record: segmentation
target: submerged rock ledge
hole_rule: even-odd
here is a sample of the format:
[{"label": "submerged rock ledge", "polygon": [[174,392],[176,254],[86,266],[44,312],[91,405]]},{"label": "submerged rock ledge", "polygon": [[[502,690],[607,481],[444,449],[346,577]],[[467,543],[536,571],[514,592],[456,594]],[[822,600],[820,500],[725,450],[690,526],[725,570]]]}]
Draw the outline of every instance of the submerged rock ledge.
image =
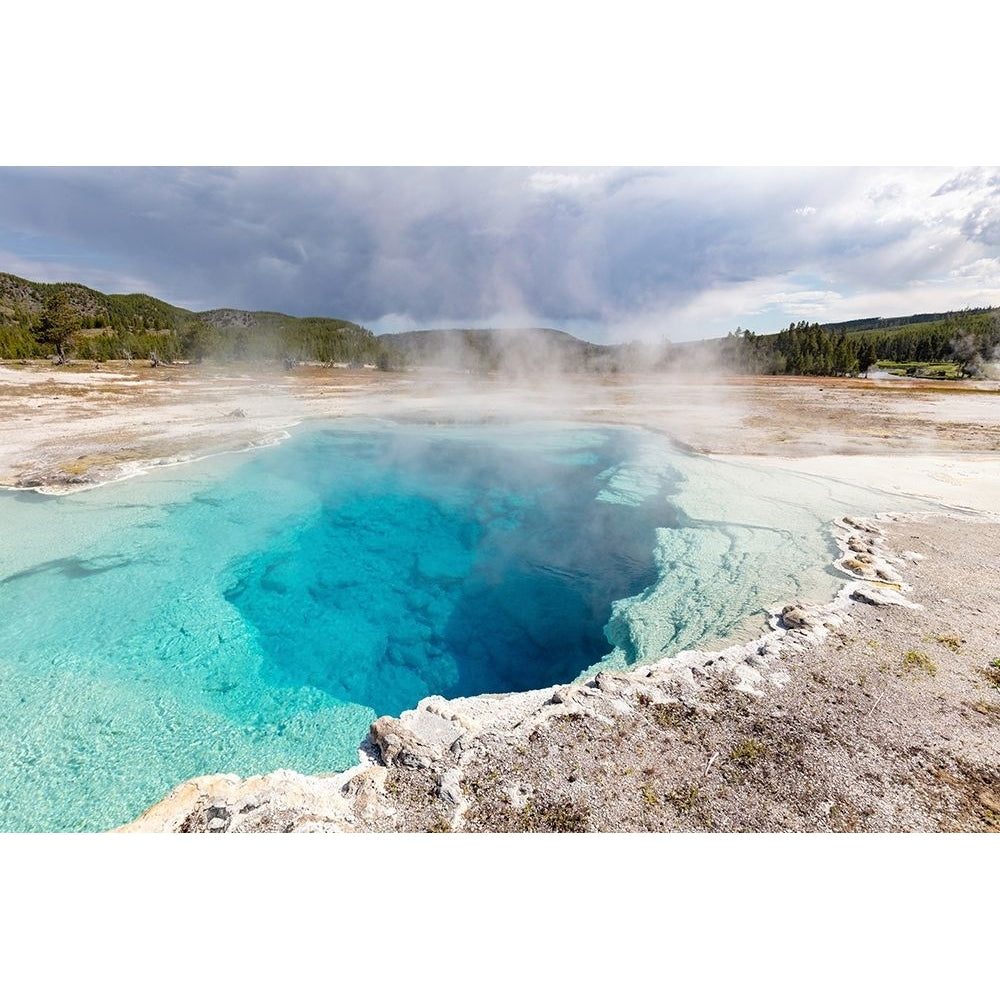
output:
[{"label": "submerged rock ledge", "polygon": [[[229,774],[199,777],[185,782],[119,832],[306,832],[696,830],[875,830],[1000,828],[999,680],[989,681],[989,661],[1000,654],[996,586],[987,594],[972,578],[977,533],[988,523],[992,548],[999,548],[995,522],[924,515],[885,515],[870,519],[843,518],[833,528],[841,553],[834,565],[851,579],[826,606],[788,605],[771,617],[771,633],[718,652],[690,651],[623,673],[602,672],[582,681],[523,693],[452,699],[426,697],[415,709],[374,721],[359,764],[346,772],[307,776],[285,770],[245,779]],[[931,600],[924,606],[912,598],[914,574]],[[933,555],[911,550],[925,541]]]}]

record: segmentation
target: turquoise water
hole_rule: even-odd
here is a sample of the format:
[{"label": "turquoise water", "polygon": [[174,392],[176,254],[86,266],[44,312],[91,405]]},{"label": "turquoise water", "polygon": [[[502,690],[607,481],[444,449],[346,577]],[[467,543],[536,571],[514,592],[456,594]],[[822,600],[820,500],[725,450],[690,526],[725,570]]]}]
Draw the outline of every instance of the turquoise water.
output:
[{"label": "turquoise water", "polygon": [[397,714],[431,693],[453,696],[528,689],[570,680],[598,664],[624,666],[725,636],[767,605],[797,592],[828,598],[838,583],[829,570],[828,520],[848,508],[862,514],[887,507],[886,498],[802,477],[759,472],[678,454],[661,438],[631,430],[571,426],[443,427],[343,423],[302,429],[276,448],[169,469],[66,498],[0,493],[0,830],[98,830],[128,821],[189,776],[222,771],[248,775],[286,767],[310,773],[341,770],[357,762],[357,747],[376,715]]}]

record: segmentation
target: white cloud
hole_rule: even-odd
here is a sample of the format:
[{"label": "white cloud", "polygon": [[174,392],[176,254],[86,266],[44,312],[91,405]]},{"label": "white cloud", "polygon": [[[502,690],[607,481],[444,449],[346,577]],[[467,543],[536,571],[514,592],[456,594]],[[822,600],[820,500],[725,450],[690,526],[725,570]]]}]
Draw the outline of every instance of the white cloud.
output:
[{"label": "white cloud", "polygon": [[533,172],[528,178],[527,184],[530,189],[542,193],[561,192],[575,192],[594,185],[600,178],[601,174],[594,172],[582,173],[542,170]]},{"label": "white cloud", "polygon": [[795,214],[803,217],[807,217],[816,213],[816,207],[809,205],[805,205],[794,209]]},{"label": "white cloud", "polygon": [[976,291],[982,294],[989,293],[999,297],[997,304],[1000,304],[1000,258],[994,257],[987,258],[983,257],[949,271],[948,277],[959,282],[968,282],[976,285]]},{"label": "white cloud", "polygon": [[840,302],[843,297],[840,293],[834,291],[814,290],[804,290],[791,292],[779,292],[764,296],[763,301],[764,306],[776,305],[784,307],[785,314],[802,316],[819,315],[828,312],[831,306]]}]

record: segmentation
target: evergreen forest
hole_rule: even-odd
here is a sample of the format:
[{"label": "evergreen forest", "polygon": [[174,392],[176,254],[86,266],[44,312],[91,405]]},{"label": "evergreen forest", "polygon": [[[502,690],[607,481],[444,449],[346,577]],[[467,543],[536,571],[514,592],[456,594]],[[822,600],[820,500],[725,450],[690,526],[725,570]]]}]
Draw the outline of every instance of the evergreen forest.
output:
[{"label": "evergreen forest", "polygon": [[0,273],[0,359],[54,358],[58,364],[72,358],[93,361],[149,359],[153,364],[181,361],[260,362],[372,365],[384,368],[434,364],[481,372],[557,371],[603,373],[707,367],[740,374],[834,376],[862,375],[874,366],[898,374],[954,379],[981,376],[1000,356],[1000,311],[988,308],[904,317],[861,319],[838,324],[797,322],[774,334],[759,334],[739,328],[725,337],[693,343],[597,345],[556,330],[426,330],[376,337],[369,329],[347,320],[323,317],[298,318],[283,313],[226,309],[193,312],[144,294],[106,294],[75,283],[40,283]]}]

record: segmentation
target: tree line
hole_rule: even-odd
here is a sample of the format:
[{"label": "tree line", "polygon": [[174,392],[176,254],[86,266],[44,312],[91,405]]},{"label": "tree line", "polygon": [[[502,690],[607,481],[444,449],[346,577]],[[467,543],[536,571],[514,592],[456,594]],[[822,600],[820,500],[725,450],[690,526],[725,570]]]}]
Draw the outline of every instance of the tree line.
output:
[{"label": "tree line", "polygon": [[[181,361],[275,361],[290,364],[302,362],[373,364],[386,369],[397,361],[391,349],[380,342],[370,330],[347,321],[324,317],[300,318],[274,313],[239,313],[229,310],[197,315],[144,295],[103,296],[81,286],[44,286],[15,279],[20,297],[0,296],[0,358],[12,359],[54,357],[57,363],[65,363],[69,357],[93,361],[152,359],[154,363]],[[28,307],[22,285],[42,299],[42,309]],[[9,293],[12,282],[5,282]]]},{"label": "tree line", "polygon": [[43,284],[0,273],[0,359],[55,357],[61,363],[71,356],[93,361],[144,359],[199,362],[204,360],[375,364],[385,369],[426,362],[443,335],[458,339],[467,367],[485,371],[497,370],[513,345],[529,360],[536,354],[566,370],[605,373],[683,368],[699,364],[717,365],[736,373],[834,376],[864,374],[876,361],[897,363],[911,371],[922,365],[949,363],[948,373],[975,377],[987,362],[1000,359],[1000,313],[992,308],[884,319],[856,320],[840,324],[794,323],[775,334],[759,334],[740,328],[721,339],[690,344],[650,344],[595,345],[552,330],[520,331],[531,343],[520,344],[512,331],[477,330],[425,331],[378,338],[364,327],[342,320],[322,317],[300,318],[275,313],[220,309],[198,314],[143,294],[106,294],[72,283]]},{"label": "tree line", "polygon": [[953,363],[964,377],[980,375],[985,363],[1000,357],[1000,313],[992,310],[966,310],[929,321],[863,330],[839,329],[834,326],[802,321],[790,325],[776,334],[762,335],[739,328],[719,342],[719,356],[723,366],[732,371],[751,374],[781,374],[838,376],[862,374],[879,360],[901,363]]}]

